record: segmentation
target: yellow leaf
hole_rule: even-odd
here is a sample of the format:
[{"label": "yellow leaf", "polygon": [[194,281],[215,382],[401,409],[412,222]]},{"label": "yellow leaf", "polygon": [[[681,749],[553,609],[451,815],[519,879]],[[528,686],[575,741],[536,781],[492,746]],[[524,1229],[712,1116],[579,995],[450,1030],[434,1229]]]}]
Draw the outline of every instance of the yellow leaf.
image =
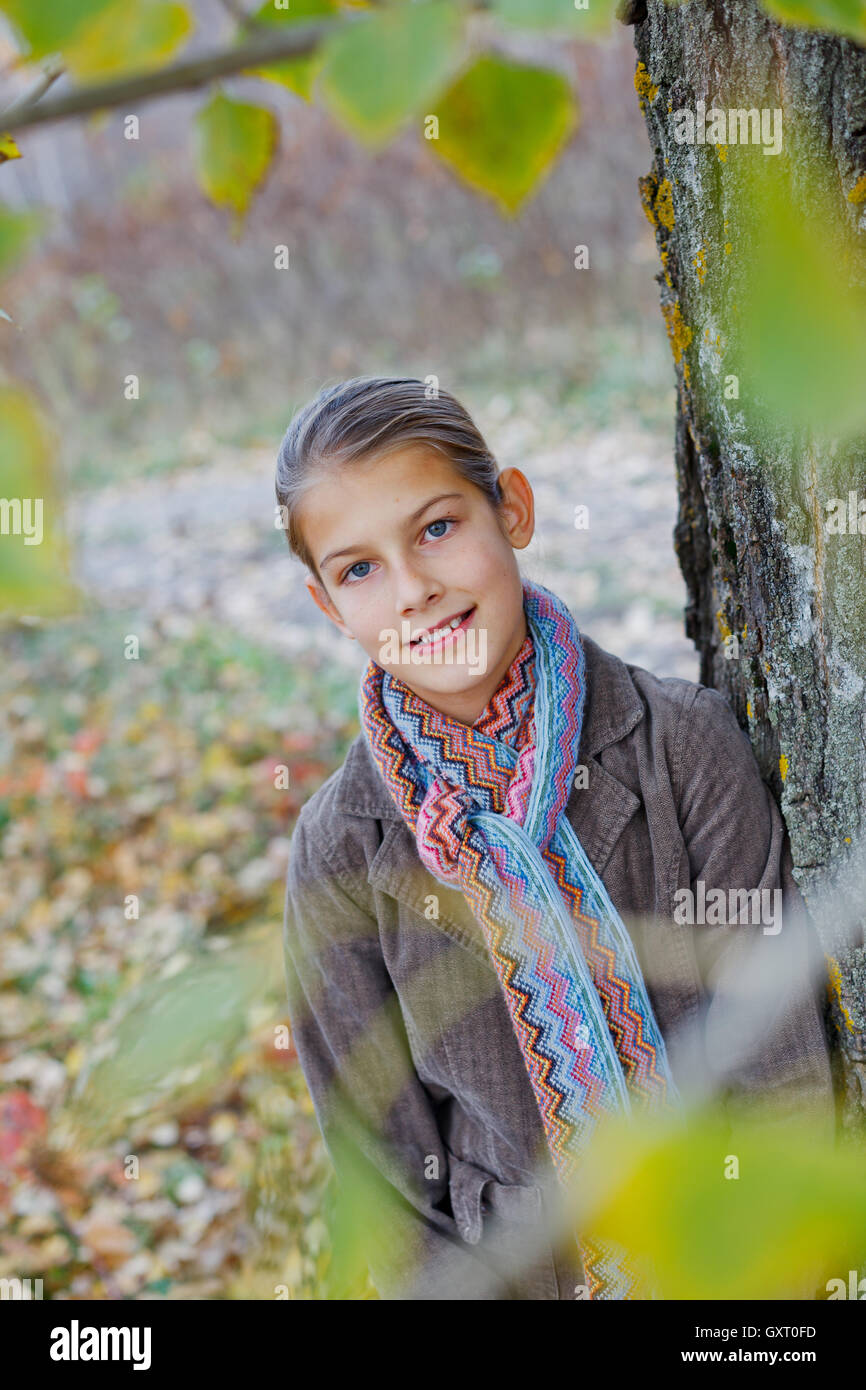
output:
[{"label": "yellow leaf", "polygon": [[455,169],[467,183],[491,195],[506,214],[513,215],[546,174],[555,158],[577,125],[577,104],[567,79],[550,69],[519,64],[497,56],[481,55],[432,106],[432,112],[438,119],[438,138],[430,141],[432,151]]},{"label": "yellow leaf", "polygon": [[866,1236],[866,1192],[862,1180],[862,1157],[853,1145],[832,1142],[811,1122],[805,1103],[801,1114],[768,1106],[762,1109],[708,1107],[681,1120],[605,1124],[594,1137],[576,1197],[583,1207],[582,1226],[594,1236],[621,1244],[636,1262],[648,1262],[654,1271],[660,1296],[666,1299],[752,1299],[797,1298],[860,1260]]},{"label": "yellow leaf", "polygon": [[234,209],[237,215],[236,230],[245,214],[254,191],[263,180],[272,161],[279,140],[279,125],[272,112],[264,107],[231,99],[218,90],[197,114],[194,129],[196,170],[201,187],[214,204]]},{"label": "yellow leaf", "polygon": [[266,66],[242,70],[243,74],[274,82],[291,90],[308,102],[312,99],[313,85],[323,63],[323,54],[319,51],[312,54],[282,61]]},{"label": "yellow leaf", "polygon": [[0,135],[0,162],[22,157],[13,137],[7,133]]},{"label": "yellow leaf", "polygon": [[134,71],[139,72],[161,67],[186,39],[193,29],[193,19],[186,7],[171,0],[156,0],[152,3],[130,3],[126,0],[119,0],[109,9],[104,11],[92,22],[79,31],[74,42],[64,48],[63,53],[68,68],[79,78],[101,77]]}]

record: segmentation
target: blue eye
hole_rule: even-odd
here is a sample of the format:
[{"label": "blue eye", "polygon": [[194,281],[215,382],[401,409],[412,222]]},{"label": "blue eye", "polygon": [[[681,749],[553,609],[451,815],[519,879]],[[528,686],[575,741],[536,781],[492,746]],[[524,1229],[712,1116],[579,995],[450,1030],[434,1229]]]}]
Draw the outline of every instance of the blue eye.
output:
[{"label": "blue eye", "polygon": [[[365,565],[369,566],[370,562],[364,561],[357,562],[346,571],[343,576],[341,582],[343,582],[359,567]],[[363,579],[367,575],[355,576],[356,579]]]},{"label": "blue eye", "polygon": [[[430,531],[435,526],[442,526],[454,524],[454,518],[440,518],[429,524],[424,530]],[[443,535],[448,533],[441,532],[432,538],[436,539],[442,538]]]}]

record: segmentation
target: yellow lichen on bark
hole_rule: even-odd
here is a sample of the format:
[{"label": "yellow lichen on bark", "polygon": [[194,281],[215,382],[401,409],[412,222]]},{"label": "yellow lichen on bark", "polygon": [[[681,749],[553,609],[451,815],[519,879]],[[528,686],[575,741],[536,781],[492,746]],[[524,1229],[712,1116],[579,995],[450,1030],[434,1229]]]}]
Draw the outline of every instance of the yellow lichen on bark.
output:
[{"label": "yellow lichen on bark", "polygon": [[671,181],[667,178],[658,183],[655,175],[651,173],[638,179],[641,204],[649,222],[655,229],[660,225],[671,231],[675,221],[673,206]]},{"label": "yellow lichen on bark", "polygon": [[672,197],[672,186],[669,179],[665,179],[659,184],[654,206],[655,215],[659,223],[669,230],[673,229],[675,221]]},{"label": "yellow lichen on bark", "polygon": [[642,61],[638,63],[634,78],[634,86],[638,96],[650,102],[654,102],[659,90],[658,85],[653,83],[645,65]]},{"label": "yellow lichen on bark", "polygon": [[856,205],[866,202],[866,173],[864,173],[847,195],[848,201]]},{"label": "yellow lichen on bark", "polygon": [[654,208],[655,199],[658,189],[657,181],[652,173],[642,177],[638,181],[639,192],[641,204],[649,222],[654,229],[657,225],[657,220]]},{"label": "yellow lichen on bark", "polygon": [[692,341],[692,329],[683,321],[679,300],[671,304],[663,306],[662,311],[664,316],[675,364],[679,364],[682,359],[683,353]]},{"label": "yellow lichen on bark", "polygon": [[828,966],[829,982],[829,992],[836,1002],[848,1028],[852,1033],[857,1032],[848,1010],[841,997],[842,983],[841,972],[837,961],[832,957],[825,957]]}]

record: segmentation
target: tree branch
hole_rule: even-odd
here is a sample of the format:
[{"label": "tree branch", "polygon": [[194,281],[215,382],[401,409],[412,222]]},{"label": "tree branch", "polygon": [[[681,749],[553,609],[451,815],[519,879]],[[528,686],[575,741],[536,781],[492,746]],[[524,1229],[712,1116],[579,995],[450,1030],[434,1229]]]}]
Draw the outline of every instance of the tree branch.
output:
[{"label": "tree branch", "polygon": [[[0,115],[0,129],[5,132],[75,117],[92,112],[147,100],[170,93],[197,88],[218,78],[240,72],[246,68],[265,66],[285,59],[307,55],[317,48],[324,37],[335,28],[335,20],[329,20],[312,24],[292,26],[290,33],[273,28],[229,49],[177,63],[163,69],[128,75],[106,82],[77,89],[41,104],[31,96],[24,101],[15,102]],[[339,16],[339,24],[359,22],[355,17]]]},{"label": "tree branch", "polygon": [[6,108],[3,116],[28,108],[37,102],[64,71],[65,67],[62,60],[56,59],[44,68],[32,88],[19,97]]}]

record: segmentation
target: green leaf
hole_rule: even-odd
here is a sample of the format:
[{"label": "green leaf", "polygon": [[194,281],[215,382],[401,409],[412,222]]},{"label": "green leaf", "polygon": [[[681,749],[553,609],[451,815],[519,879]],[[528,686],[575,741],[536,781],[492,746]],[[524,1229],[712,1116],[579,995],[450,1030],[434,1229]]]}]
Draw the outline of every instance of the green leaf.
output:
[{"label": "green leaf", "polygon": [[52,465],[56,443],[52,441],[31,395],[16,387],[1,387],[0,392],[0,613],[18,615],[57,615],[70,613],[78,606],[79,596],[69,580],[68,552],[61,526],[61,498]]},{"label": "green leaf", "polygon": [[330,1296],[340,1301],[353,1300],[363,1296],[360,1292],[369,1262],[378,1258],[404,1271],[407,1282],[421,1271],[423,1263],[422,1241],[414,1223],[407,1220],[405,1209],[393,1187],[356,1146],[342,1136],[352,1133],[351,1114],[333,1126],[329,1145],[338,1178],[328,1211],[332,1257],[328,1273]]},{"label": "green leaf", "polygon": [[707,1108],[682,1122],[616,1123],[596,1131],[581,1178],[582,1229],[626,1247],[635,1261],[653,1270],[662,1299],[764,1299],[813,1297],[815,1289],[861,1263],[866,1242],[866,1187],[862,1179],[862,1154],[853,1147],[829,1142],[809,1121],[808,1112],[779,1114],[755,1108],[734,1118],[719,1107]]},{"label": "green leaf", "polygon": [[193,19],[186,7],[170,0],[64,0],[60,3],[47,4],[34,0],[0,0],[0,10],[5,12],[28,50],[28,58],[35,60],[54,53],[61,53],[68,68],[78,77],[115,74],[132,70],[139,71],[160,66],[186,38],[193,28]]},{"label": "green leaf", "polygon": [[113,6],[79,31],[75,40],[64,48],[64,58],[69,69],[79,78],[115,75],[130,71],[138,72],[160,67],[185,41],[194,27],[193,17],[184,5],[166,0],[156,0],[152,3],[130,3],[126,0],[115,0]]},{"label": "green leaf", "polygon": [[862,42],[866,41],[866,4],[861,0],[760,0],[763,9],[774,18],[787,25],[800,26],[841,34]]},{"label": "green leaf", "polygon": [[[243,70],[245,74],[272,81],[293,91],[308,102],[312,99],[313,85],[322,65],[324,56],[320,46],[314,52],[295,58],[284,59],[276,63]],[[277,9],[273,0],[266,0],[252,16],[258,24],[280,27],[295,24],[307,24],[326,18],[335,17],[340,13],[336,0],[292,0],[288,8]]]},{"label": "green leaf", "polygon": [[217,91],[197,114],[194,125],[195,163],[199,184],[214,204],[234,209],[237,216],[236,229],[245,214],[253,193],[263,180],[271,164],[279,139],[279,125],[273,113],[265,107],[236,101]]},{"label": "green leaf", "polygon": [[578,123],[577,103],[566,78],[548,69],[517,64],[498,57],[485,55],[479,58],[436,103],[435,112],[439,121],[438,139],[431,140],[432,149],[470,185],[491,195],[504,211],[512,215],[541,180]]},{"label": "green leaf", "polygon": [[45,217],[40,213],[16,213],[0,204],[0,274],[5,274],[20,258],[28,242],[44,225]]},{"label": "green leaf", "polygon": [[184,967],[169,977],[153,973],[121,999],[98,1037],[92,1039],[63,1122],[91,1143],[124,1131],[130,1118],[206,1096],[220,1077],[226,1076],[234,1056],[249,1038],[249,1011],[261,1002],[273,985],[280,964],[278,939],[271,929],[249,928],[238,942],[217,955],[200,945]]},{"label": "green leaf", "polygon": [[64,0],[60,3],[42,3],[38,0],[0,0],[0,11],[4,12],[29,51],[28,58],[36,59],[65,50],[83,27],[96,19],[105,11],[117,5],[117,0]]},{"label": "green leaf", "polygon": [[323,54],[319,51],[298,58],[285,60],[263,67],[243,69],[243,74],[274,82],[291,90],[308,102],[312,100],[314,82],[323,64]]},{"label": "green leaf", "polygon": [[383,143],[395,133],[410,115],[424,110],[458,66],[461,53],[461,9],[451,0],[433,0],[392,8],[347,24],[326,40],[319,88],[333,115],[372,148]]},{"label": "green leaf", "polygon": [[862,285],[862,253],[833,200],[838,196],[835,179],[820,179],[816,160],[800,169],[796,197],[784,166],[767,159],[756,169],[746,164],[738,202],[741,209],[742,244],[745,248],[742,295],[738,293],[737,333],[741,355],[740,384],[745,409],[760,423],[768,412],[780,428],[797,423],[820,436],[844,438],[866,430],[866,395],[863,388],[863,371],[866,360],[866,293]]},{"label": "green leaf", "polygon": [[615,16],[617,0],[585,0],[585,7],[576,9],[575,0],[492,0],[490,8],[504,23],[524,28],[540,28],[553,31],[560,30],[565,31],[576,37],[592,37],[611,29]]},{"label": "green leaf", "polygon": [[308,23],[321,18],[339,14],[338,0],[291,0],[287,8],[278,8],[273,0],[266,0],[252,16],[256,23],[278,27],[299,23]]}]

